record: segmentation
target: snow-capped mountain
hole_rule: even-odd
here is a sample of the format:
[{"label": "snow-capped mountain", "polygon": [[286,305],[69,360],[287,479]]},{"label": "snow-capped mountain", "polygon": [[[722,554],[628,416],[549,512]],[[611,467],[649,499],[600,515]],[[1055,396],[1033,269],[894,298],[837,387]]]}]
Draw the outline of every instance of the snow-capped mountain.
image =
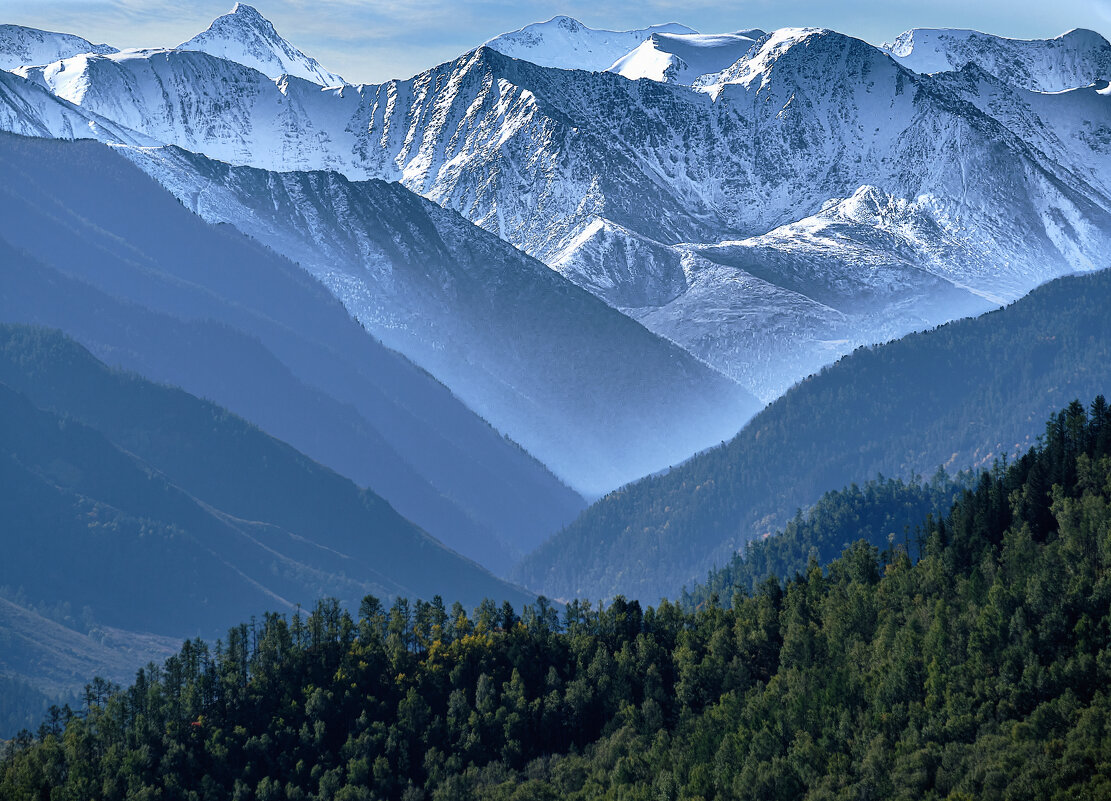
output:
[{"label": "snow-capped mountain", "polygon": [[[728,379],[487,232],[393,183],[348,181],[342,174],[317,171],[277,173],[228,165],[177,149],[124,147],[119,149],[205,220],[230,224],[296,261],[322,281],[372,334],[428,370],[474,409],[584,493],[594,495],[668,465],[731,435],[759,406],[754,398]],[[13,109],[40,106],[68,109],[77,120],[90,112],[53,96],[32,81],[7,73],[14,90],[23,94]],[[82,137],[114,141],[107,129],[73,125],[57,129],[59,138],[69,138],[72,128]],[[220,60],[202,54],[172,51],[177,58]],[[642,436],[645,429],[659,432],[650,439]]]},{"label": "snow-capped mountain", "polygon": [[911,330],[927,328],[958,317],[983,313],[998,304],[946,280],[945,273],[954,264],[987,271],[996,266],[990,251],[946,232],[928,207],[893,197],[866,185],[849,198],[831,202],[816,215],[756,237],[709,246],[681,246],[669,248],[678,255],[686,278],[684,290],[665,303],[625,310],[649,328],[677,342],[711,364],[721,365],[727,372],[768,402],[782,394],[801,376],[809,375],[856,346],[897,338]]},{"label": "snow-capped mountain", "polygon": [[347,83],[342,77],[325,69],[313,58],[306,55],[279,35],[272,24],[251,6],[237,2],[231,12],[216,19],[207,30],[179,45],[177,49],[200,51],[251,67],[272,78],[288,74],[325,86],[338,86]]},{"label": "snow-capped mountain", "polygon": [[264,163],[259,166],[297,168],[334,166],[326,155],[332,148],[315,110],[304,107],[317,95],[331,94],[317,84],[295,77],[270,78],[253,68],[199,51],[160,49],[130,51],[102,56],[85,54],[44,66],[20,68],[14,72],[52,91],[56,96],[161,142],[167,142],[237,163]]},{"label": "snow-capped mountain", "polygon": [[932,73],[959,69],[969,63],[974,63],[987,72],[1015,86],[1041,92],[1055,92],[1089,85],[1098,80],[1111,80],[1111,45],[1099,34],[1087,29],[1074,29],[1053,39],[1043,40],[1022,40],[1006,38],[969,30],[920,28],[905,31],[892,42],[881,46],[902,64],[915,72]]},{"label": "snow-capped mountain", "polygon": [[105,54],[118,52],[116,48],[103,44],[94,44],[76,35],[47,31],[10,24],[0,24],[0,69],[7,70],[26,65],[43,65],[83,53]]},{"label": "snow-capped mountain", "polygon": [[205,220],[228,223],[300,263],[330,289],[371,333],[445,382],[466,404],[522,445],[578,490],[592,496],[678,461],[729,436],[759,408],[755,399],[723,376],[491,234],[398,185],[375,181],[351,182],[336,172],[272,172],[228,165],[174,148],[150,149],[121,148],[121,152],[154,177]]},{"label": "snow-capped mountain", "polygon": [[530,24],[518,30],[502,34],[487,41],[484,46],[511,57],[547,67],[593,71],[606,70],[650,36],[658,33],[681,34],[695,34],[695,30],[676,23],[657,25],[642,29],[619,31],[593,29],[570,17],[557,16],[545,22]]},{"label": "snow-capped mountain", "polygon": [[643,78],[658,81],[691,85],[702,76],[722,71],[743,57],[756,41],[766,35],[763,31],[752,29],[733,33],[708,35],[698,34],[654,33],[633,50],[616,61],[609,70],[632,80]]},{"label": "snow-capped mountain", "polygon": [[[270,171],[264,174],[159,168],[164,155],[144,165],[201,215],[240,226],[323,277],[367,325],[444,377],[496,420],[512,419],[512,411],[491,401],[499,381],[520,396],[517,374],[463,377],[447,343],[479,336],[436,326],[468,319],[451,287],[471,268],[444,267],[427,306],[403,299],[417,280],[396,272],[372,231],[385,201],[358,182],[373,178],[395,181],[496,235],[766,398],[858,344],[884,339],[1016,298],[1054,275],[1103,266],[1111,241],[1111,97],[1097,85],[1106,42],[1080,31],[1047,42],[1019,43],[981,35],[939,36],[914,30],[888,51],[833,31],[795,28],[704,38],[679,25],[610,35],[558,18],[520,30],[404,81],[328,89],[293,76],[275,78],[210,53],[168,50],[75,58],[18,72],[89,114],[211,158]],[[421,209],[447,251],[475,246],[456,232],[457,219]],[[978,65],[928,76],[907,67],[929,51]],[[1021,49],[1020,69],[1005,70],[1010,46]],[[1073,83],[1082,88],[1050,95],[1022,85],[1041,89]],[[251,202],[247,188],[271,199],[272,209]],[[484,369],[502,359],[490,342]]]},{"label": "snow-capped mountain", "polygon": [[[1104,96],[1094,89],[1063,99],[1018,90],[979,104],[949,76],[917,75],[866,42],[822,29],[782,29],[762,37],[725,70],[699,78],[697,87],[541,67],[483,47],[406,81],[326,90],[297,78],[270,80],[256,71],[201,53],[162,51],[77,58],[20,72],[81,107],[170,143],[229,162],[273,170],[334,170],[353,180],[391,179],[482,226],[769,398],[819,364],[862,342],[876,341],[983,307],[968,292],[995,303],[1013,299],[1055,275],[1101,265],[1111,229],[1105,179],[1111,155],[1101,146]],[[857,196],[863,187],[874,187],[880,207],[899,209],[899,231],[889,228],[890,214],[832,224],[826,210]],[[842,256],[846,252],[880,253],[890,269],[866,276]],[[826,285],[853,287],[850,310],[824,298]],[[725,249],[746,257],[705,270]]]}]

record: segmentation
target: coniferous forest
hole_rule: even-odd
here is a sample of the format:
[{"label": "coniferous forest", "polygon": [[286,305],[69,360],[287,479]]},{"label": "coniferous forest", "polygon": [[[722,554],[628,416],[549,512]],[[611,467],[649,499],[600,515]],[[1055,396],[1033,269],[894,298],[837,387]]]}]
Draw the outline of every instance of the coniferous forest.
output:
[{"label": "coniferous forest", "polygon": [[[686,799],[1106,799],[1111,791],[1111,414],[1101,396],[1086,409],[1078,401],[1050,419],[1040,444],[1014,461],[968,479],[947,513],[926,516],[904,542],[890,537],[882,548],[859,539],[823,568],[815,558],[788,577],[752,583],[724,578],[691,609],[667,601],[652,609],[618,598],[606,607],[574,601],[560,612],[543,600],[521,610],[485,602],[473,614],[440,601],[384,604],[368,596],[354,620],[334,602],[322,602],[308,615],[271,616],[238,626],[215,646],[192,640],[164,665],[145,668],[126,689],[94,681],[80,710],[54,709],[36,734],[25,733],[11,743],[0,767],[0,797],[56,799],[560,799],[565,798]],[[844,494],[842,514],[899,490],[881,485]]]}]

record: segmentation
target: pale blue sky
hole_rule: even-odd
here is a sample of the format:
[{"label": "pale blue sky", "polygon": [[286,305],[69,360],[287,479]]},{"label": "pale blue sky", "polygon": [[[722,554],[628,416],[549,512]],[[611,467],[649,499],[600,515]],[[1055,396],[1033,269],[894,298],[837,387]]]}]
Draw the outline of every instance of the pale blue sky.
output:
[{"label": "pale blue sky", "polygon": [[[804,25],[829,27],[878,44],[911,27],[966,27],[1018,38],[1052,37],[1074,27],[1092,28],[1107,36],[1111,31],[1111,0],[1006,1],[1002,0],[824,0],[742,0],[731,2],[696,0],[567,0],[563,2],[488,0],[256,0],[253,4],[285,38],[352,82],[373,82],[408,76],[460,54],[499,33],[560,14],[570,15],[595,28],[630,29],[673,20],[707,33],[757,27],[766,29]],[[120,47],[175,45],[204,29],[212,19],[230,10],[233,0],[0,0],[0,21],[63,31]]]}]

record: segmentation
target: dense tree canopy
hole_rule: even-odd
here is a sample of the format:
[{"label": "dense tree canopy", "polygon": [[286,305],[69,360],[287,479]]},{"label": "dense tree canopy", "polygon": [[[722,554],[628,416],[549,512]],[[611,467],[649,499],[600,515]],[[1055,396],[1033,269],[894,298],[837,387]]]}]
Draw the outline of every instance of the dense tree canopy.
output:
[{"label": "dense tree canopy", "polygon": [[826,565],[857,540],[863,540],[883,550],[897,544],[914,558],[921,554],[924,538],[934,519],[948,512],[964,487],[975,478],[970,471],[951,478],[940,468],[927,483],[916,477],[909,481],[879,477],[861,486],[854,484],[840,491],[826,493],[805,515],[800,510],[781,532],[749,543],[722,568],[710,571],[706,579],[691,590],[682,592],[682,606],[688,610],[709,603],[727,603],[738,589],[754,593],[768,577],[790,577],[805,571],[811,560]]},{"label": "dense tree canopy", "polygon": [[487,602],[470,615],[441,602],[397,601],[388,608],[368,596],[355,620],[333,602],[323,602],[308,616],[272,616],[235,628],[214,649],[193,640],[163,666],[143,670],[127,690],[94,682],[80,714],[57,709],[35,736],[17,738],[0,766],[0,796],[7,798],[322,799],[571,799],[1108,798],[1111,792],[1111,415],[1099,397],[1088,411],[1077,402],[1050,420],[1042,443],[1012,463],[981,474],[942,517],[922,526],[920,553],[895,542],[883,550],[859,540],[823,570],[815,560],[787,583],[769,578],[752,593],[739,588],[728,607],[710,602],[689,613],[667,601],[652,609],[618,598],[605,608],[575,601],[559,616],[543,599],[521,611]]}]

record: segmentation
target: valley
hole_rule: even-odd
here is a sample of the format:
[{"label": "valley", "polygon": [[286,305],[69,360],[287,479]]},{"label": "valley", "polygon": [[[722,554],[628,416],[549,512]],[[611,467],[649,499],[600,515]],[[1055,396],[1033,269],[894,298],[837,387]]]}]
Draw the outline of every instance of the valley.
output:
[{"label": "valley", "polygon": [[1093,29],[1023,40],[957,28],[913,28],[882,44],[828,28],[724,26],[716,33],[673,22],[610,30],[563,15],[476,40],[410,75],[358,84],[350,63],[300,50],[257,8],[237,2],[229,13],[160,43],[0,23],[0,798],[377,799],[1106,798],[1111,622],[1107,584],[1111,365],[1111,43]]}]

